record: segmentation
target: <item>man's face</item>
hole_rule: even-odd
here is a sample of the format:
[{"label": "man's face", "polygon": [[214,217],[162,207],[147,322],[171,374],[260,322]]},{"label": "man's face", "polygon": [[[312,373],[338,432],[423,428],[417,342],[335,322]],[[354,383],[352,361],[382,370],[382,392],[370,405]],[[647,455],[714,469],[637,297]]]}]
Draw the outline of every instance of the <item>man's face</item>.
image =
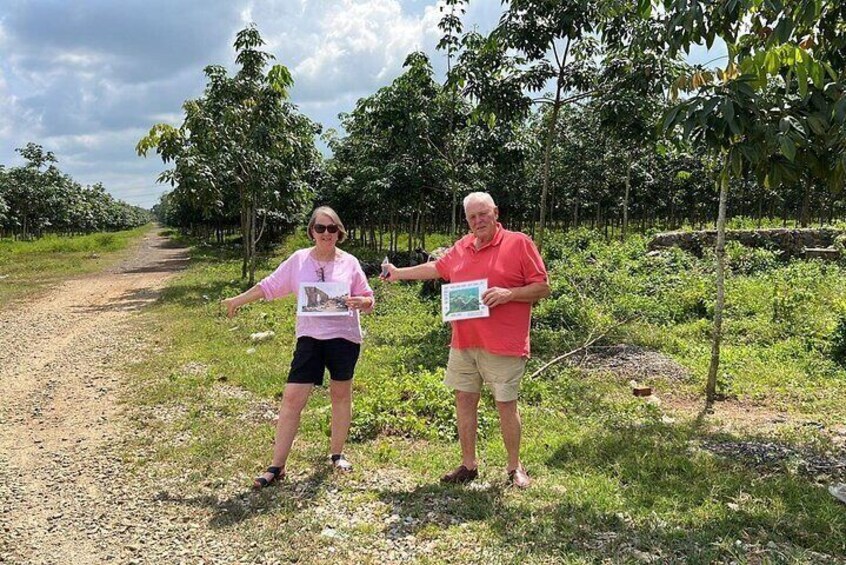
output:
[{"label": "man's face", "polygon": [[498,208],[486,202],[475,200],[469,203],[465,210],[466,218],[471,231],[481,241],[486,242],[492,239],[496,231],[496,224],[498,217]]}]

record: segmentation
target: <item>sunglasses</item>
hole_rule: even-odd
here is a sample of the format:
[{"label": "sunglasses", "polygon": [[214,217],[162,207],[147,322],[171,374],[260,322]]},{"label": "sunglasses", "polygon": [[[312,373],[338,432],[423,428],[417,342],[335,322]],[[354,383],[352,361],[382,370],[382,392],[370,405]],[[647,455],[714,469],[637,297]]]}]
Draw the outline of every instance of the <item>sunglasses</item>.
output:
[{"label": "sunglasses", "polygon": [[340,230],[336,224],[322,225],[324,224],[314,223],[313,229],[316,233],[321,234],[327,231],[331,234],[337,233]]}]

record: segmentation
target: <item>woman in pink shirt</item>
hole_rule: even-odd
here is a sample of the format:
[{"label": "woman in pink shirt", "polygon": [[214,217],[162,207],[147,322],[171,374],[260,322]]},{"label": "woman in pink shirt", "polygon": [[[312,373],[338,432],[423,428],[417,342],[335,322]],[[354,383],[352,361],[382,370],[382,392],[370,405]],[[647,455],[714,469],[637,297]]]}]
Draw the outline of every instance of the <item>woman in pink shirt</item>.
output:
[{"label": "woman in pink shirt", "polygon": [[323,384],[324,370],[330,372],[331,424],[330,454],[333,467],[341,471],[352,471],[352,466],[342,453],[351,422],[352,379],[362,340],[358,311],[371,312],[374,305],[373,293],[357,259],[336,247],[346,238],[346,230],[335,211],[325,206],[315,209],[308,224],[308,235],[316,245],[296,251],[271,274],[249,290],[235,297],[223,300],[228,316],[232,317],[241,306],[259,299],[271,300],[299,291],[301,283],[328,282],[349,284],[349,293],[345,300],[348,314],[318,317],[298,316],[296,327],[297,343],[280,409],[271,466],[254,481],[254,488],[263,488],[284,477],[286,461],[299,425],[301,413],[314,386]]}]

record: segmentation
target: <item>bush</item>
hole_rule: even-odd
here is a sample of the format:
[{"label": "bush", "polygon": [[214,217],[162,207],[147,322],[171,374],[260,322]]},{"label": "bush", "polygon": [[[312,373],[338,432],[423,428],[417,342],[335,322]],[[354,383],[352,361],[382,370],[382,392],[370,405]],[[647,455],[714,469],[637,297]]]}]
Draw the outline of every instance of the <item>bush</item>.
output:
[{"label": "bush", "polygon": [[838,318],[837,324],[833,333],[830,339],[830,353],[833,360],[841,366],[846,367],[846,315],[841,314]]},{"label": "bush", "polygon": [[757,248],[747,247],[735,241],[730,241],[726,243],[727,266],[734,275],[752,275],[761,272],[765,272],[775,268],[778,264],[778,259],[780,252],[762,248]]},{"label": "bush", "polygon": [[[350,435],[351,439],[359,441],[373,438],[381,434],[397,435],[417,438],[453,440],[457,437],[455,418],[454,393],[443,384],[444,368],[431,371],[421,369],[412,373],[404,373],[396,378],[392,378],[389,386],[368,386],[366,391],[357,397]],[[495,427],[496,417],[484,404],[480,404],[479,417],[479,435],[484,436],[491,427]]]}]

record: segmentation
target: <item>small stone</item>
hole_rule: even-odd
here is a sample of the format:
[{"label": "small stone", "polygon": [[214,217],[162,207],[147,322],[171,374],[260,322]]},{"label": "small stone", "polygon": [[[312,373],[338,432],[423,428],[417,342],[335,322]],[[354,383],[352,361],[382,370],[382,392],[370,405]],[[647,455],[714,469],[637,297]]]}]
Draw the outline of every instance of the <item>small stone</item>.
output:
[{"label": "small stone", "polygon": [[274,331],[270,331],[260,332],[254,333],[250,335],[250,340],[255,343],[266,341],[272,339],[276,335]]}]

